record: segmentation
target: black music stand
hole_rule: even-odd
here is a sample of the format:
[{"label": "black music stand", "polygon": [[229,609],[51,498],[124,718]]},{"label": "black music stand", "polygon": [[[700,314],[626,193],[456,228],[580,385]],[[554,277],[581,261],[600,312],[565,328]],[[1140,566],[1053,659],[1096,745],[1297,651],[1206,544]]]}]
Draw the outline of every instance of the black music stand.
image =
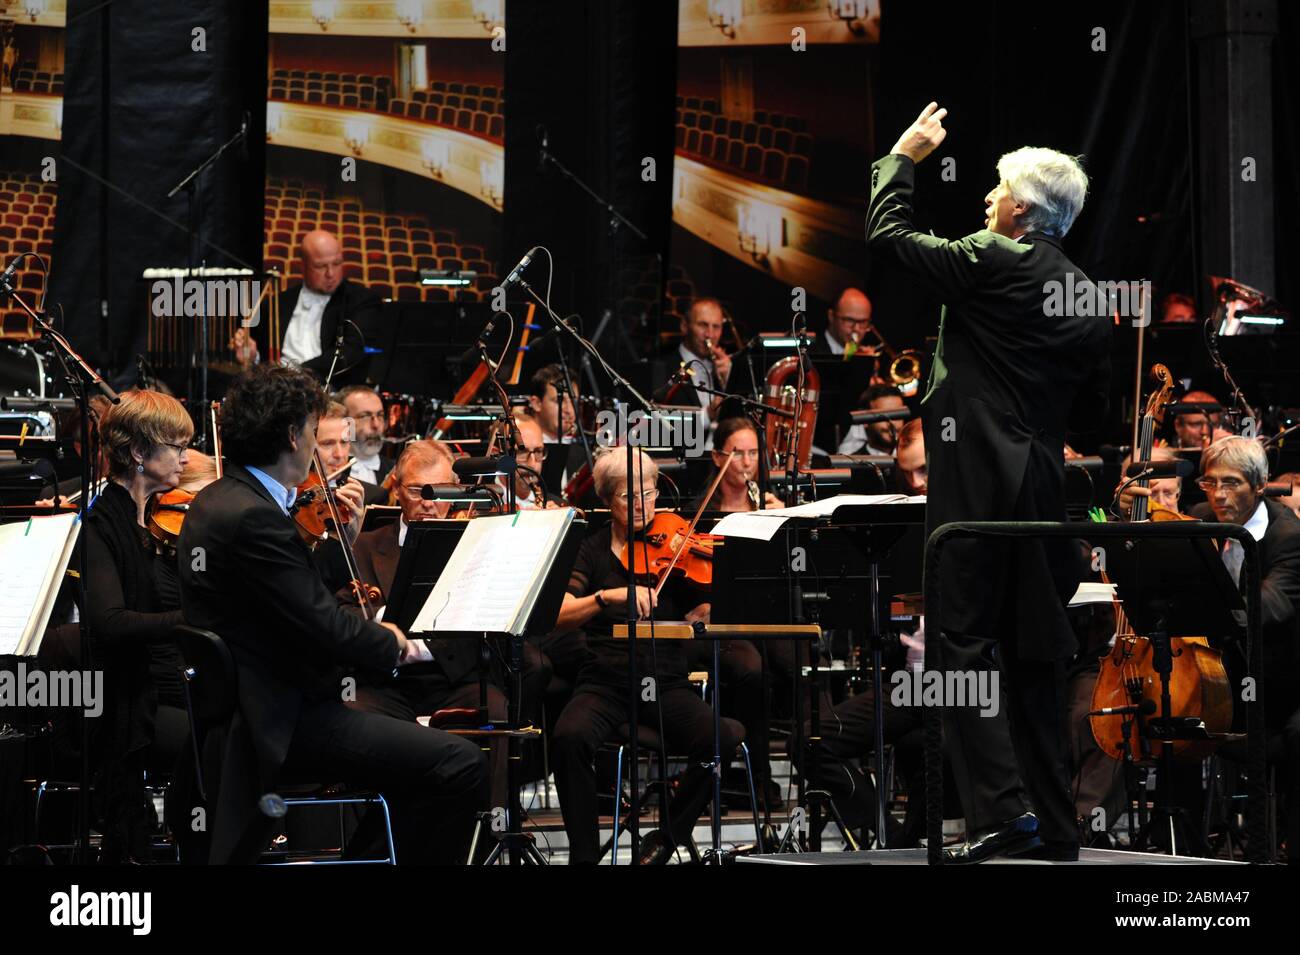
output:
[{"label": "black music stand", "polygon": [[1160,679],[1160,715],[1151,718],[1136,714],[1141,737],[1161,743],[1156,800],[1146,824],[1134,836],[1133,849],[1142,851],[1161,828],[1168,832],[1170,854],[1177,855],[1181,836],[1185,845],[1189,826],[1181,807],[1173,804],[1171,795],[1173,746],[1175,740],[1211,740],[1200,718],[1173,717],[1170,684],[1173,662],[1171,638],[1212,634],[1245,635],[1246,607],[1221,558],[1208,539],[1196,539],[1136,540],[1130,545],[1107,549],[1107,573],[1116,585],[1118,595],[1135,632],[1145,634],[1152,645],[1152,664]]},{"label": "black music stand", "polygon": [[868,563],[871,583],[868,626],[866,637],[871,656],[873,700],[874,769],[876,778],[876,840],[879,848],[887,848],[886,801],[883,764],[884,737],[883,668],[884,635],[882,621],[882,599],[887,602],[890,597],[881,594],[881,565],[888,557],[892,548],[905,538],[910,527],[924,524],[925,505],[919,502],[876,505],[846,505],[836,508],[832,519],[835,526],[849,530]]},{"label": "black music stand", "polygon": [[[743,623],[757,621],[790,624],[818,624],[823,628],[853,629],[861,624],[855,609],[872,594],[871,570],[858,543],[841,528],[810,525],[808,518],[790,518],[769,542],[730,536],[715,551],[715,582],[727,581],[727,586],[715,588],[710,617],[714,623]],[[809,641],[808,678],[811,694],[809,709],[810,734],[806,739],[803,730],[803,702],[805,681],[802,672],[797,672],[795,682],[794,747],[805,750],[807,770],[796,775],[797,803],[810,811],[809,848],[819,852],[823,807],[828,811],[848,844],[857,847],[828,792],[808,789],[806,776],[816,777],[820,757],[811,742],[820,736],[820,694],[818,684],[819,641]],[[792,570],[794,547],[805,548],[807,572]],[[781,852],[794,848],[792,825],[781,842]],[[765,823],[770,825],[770,809],[765,802]],[[797,671],[804,666],[796,653]]]},{"label": "black music stand", "polygon": [[[508,741],[507,777],[508,797],[506,828],[483,863],[490,866],[505,856],[511,865],[529,864],[546,865],[532,835],[523,831],[518,776],[521,738],[533,734],[521,726],[521,679],[523,643],[528,636],[545,634],[553,631],[566,592],[569,574],[588,525],[576,519],[568,526],[521,634],[474,631],[431,631],[428,635],[439,639],[456,638],[477,640],[481,648],[479,677],[481,710],[486,718],[486,687],[490,640],[497,638],[509,647],[508,714],[506,726],[501,728]],[[386,616],[416,638],[426,635],[409,631],[469,523],[466,521],[421,521],[410,524],[393,583],[393,617]]]}]

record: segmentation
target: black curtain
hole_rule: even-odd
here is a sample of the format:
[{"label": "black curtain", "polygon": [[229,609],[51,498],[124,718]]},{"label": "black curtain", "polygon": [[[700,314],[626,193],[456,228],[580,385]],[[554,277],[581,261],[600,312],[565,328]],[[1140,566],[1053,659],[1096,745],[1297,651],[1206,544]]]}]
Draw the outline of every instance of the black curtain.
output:
[{"label": "black curtain", "polygon": [[[623,0],[572,0],[543,4],[522,0],[507,3],[506,106],[506,183],[503,275],[532,245],[546,245],[556,258],[552,306],[562,314],[580,313],[586,334],[593,335],[606,308],[616,308],[635,282],[640,282],[666,252],[670,222],[677,28],[676,4]],[[629,337],[651,341],[658,331],[654,314],[617,319],[599,342],[602,352],[614,362],[630,358]],[[609,211],[553,166],[539,163],[539,147],[544,134],[550,154],[647,235],[644,240],[622,225],[611,226]],[[544,288],[547,264],[543,255],[527,275],[539,291]],[[654,179],[643,178],[644,159],[654,159]]]},{"label": "black curtain", "polygon": [[242,0],[239,4],[205,0],[171,0],[164,4],[133,0],[69,0],[67,21],[63,141],[58,167],[59,199],[49,303],[62,303],[68,336],[90,361],[110,373],[118,385],[134,383],[136,356],[145,348],[147,288],[140,275],[148,266],[186,266],[191,260],[186,196],[164,198],[167,191],[237,130],[246,111],[251,126],[245,151],[232,150],[204,173],[194,198],[202,239],[198,253],[209,265],[260,268],[265,138],[267,0]]}]

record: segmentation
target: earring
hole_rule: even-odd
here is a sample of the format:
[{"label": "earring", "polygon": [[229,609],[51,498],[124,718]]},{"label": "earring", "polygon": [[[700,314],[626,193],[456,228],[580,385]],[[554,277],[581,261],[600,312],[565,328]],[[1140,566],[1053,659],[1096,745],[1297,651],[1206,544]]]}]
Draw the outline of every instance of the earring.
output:
[{"label": "earring", "polygon": [[144,473],[144,468],[142,464],[137,464],[137,468],[136,469],[138,473]]}]

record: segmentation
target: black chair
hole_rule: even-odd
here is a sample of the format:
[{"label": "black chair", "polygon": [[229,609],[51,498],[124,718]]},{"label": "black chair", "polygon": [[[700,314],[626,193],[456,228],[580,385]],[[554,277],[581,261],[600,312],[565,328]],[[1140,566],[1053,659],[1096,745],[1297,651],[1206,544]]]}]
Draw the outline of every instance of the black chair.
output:
[{"label": "black chair", "polygon": [[[206,778],[204,768],[218,763],[226,732],[237,707],[237,673],[232,654],[222,639],[213,632],[179,624],[173,631],[173,639],[179,647],[186,666],[181,672],[187,707],[199,795],[207,803],[213,802],[220,778]],[[335,859],[314,862],[322,865],[397,864],[389,808],[382,794],[315,785],[282,787],[292,795],[275,797],[264,796],[262,801],[274,805],[278,799],[285,810],[297,806],[340,806],[340,835],[343,829],[342,805],[377,806],[382,814],[388,854],[384,859],[366,860]]]}]

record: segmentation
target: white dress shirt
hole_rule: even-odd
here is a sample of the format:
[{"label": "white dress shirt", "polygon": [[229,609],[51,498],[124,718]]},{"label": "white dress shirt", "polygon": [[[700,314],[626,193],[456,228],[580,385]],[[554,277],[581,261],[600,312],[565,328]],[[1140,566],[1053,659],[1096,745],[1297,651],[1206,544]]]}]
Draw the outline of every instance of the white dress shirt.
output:
[{"label": "white dress shirt", "polygon": [[[1240,540],[1226,539],[1221,556],[1233,582],[1240,586],[1239,578],[1244,559],[1244,553]],[[1261,498],[1255,511],[1243,526],[1256,541],[1261,541],[1265,535],[1268,524],[1268,513],[1264,502]]]},{"label": "white dress shirt", "polygon": [[303,286],[285,332],[281,353],[283,361],[287,364],[301,364],[321,356],[321,329],[323,312],[330,299],[329,295],[315,291]]},{"label": "white dress shirt", "polygon": [[368,458],[357,457],[352,467],[350,474],[359,480],[374,485],[379,485],[380,454],[376,453]]}]

